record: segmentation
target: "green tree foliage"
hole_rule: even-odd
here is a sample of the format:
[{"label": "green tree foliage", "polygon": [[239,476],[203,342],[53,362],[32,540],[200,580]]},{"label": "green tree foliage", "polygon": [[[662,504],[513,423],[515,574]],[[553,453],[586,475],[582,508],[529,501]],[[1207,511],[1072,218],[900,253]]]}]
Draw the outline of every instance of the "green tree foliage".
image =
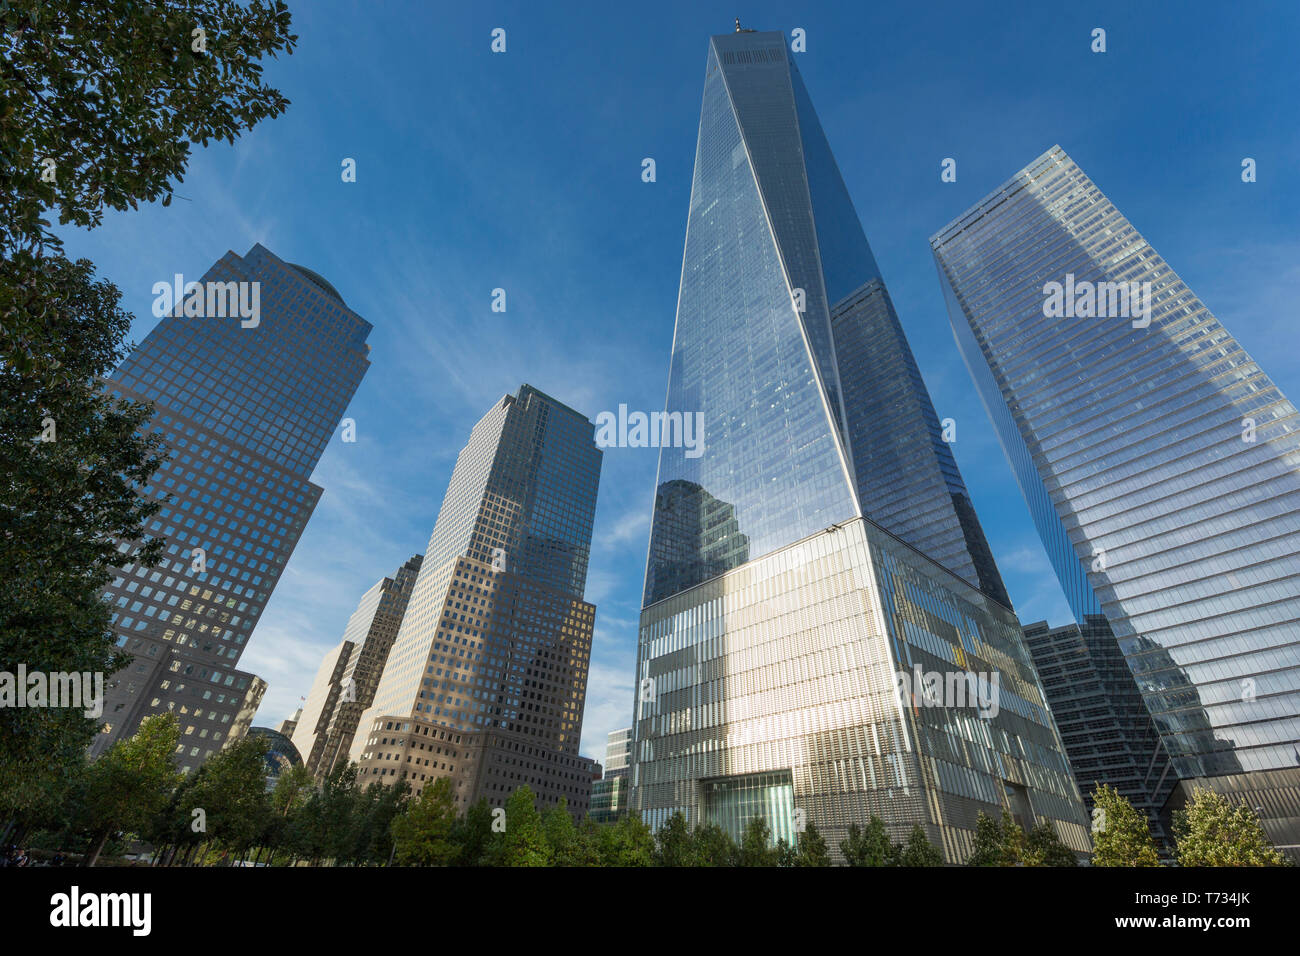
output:
[{"label": "green tree foliage", "polygon": [[850,824],[846,839],[840,843],[841,852],[849,866],[862,867],[898,866],[897,848],[890,840],[884,821],[873,814],[865,831],[855,824]]},{"label": "green tree foliage", "polygon": [[105,207],[121,210],[159,199],[168,205],[174,183],[184,177],[192,145],[233,139],[262,120],[282,113],[289,100],[263,82],[259,58],[292,52],[298,38],[290,33],[290,14],[283,0],[161,0],[149,3],[109,0],[88,4],[75,0],[10,0],[0,6],[0,83],[5,91],[0,120],[0,240],[6,253],[52,241],[44,210],[57,210],[59,221],[89,228],[100,224]]},{"label": "green tree foliage", "polygon": [[944,858],[941,850],[930,842],[921,824],[914,824],[905,843],[897,851],[899,865],[907,867],[935,867],[944,865]]},{"label": "green tree foliage", "polygon": [[[1067,867],[1078,866],[1078,860],[1075,854],[1061,839],[1054,829],[1047,822],[1036,824],[1027,835],[1024,842],[1023,863],[1028,866],[1048,866]],[[1020,830],[1014,821],[1011,825]]]},{"label": "green tree foliage", "polygon": [[1093,834],[1094,850],[1092,865],[1106,867],[1154,867],[1160,865],[1158,850],[1152,837],[1146,817],[1133,808],[1130,803],[1111,786],[1104,784],[1097,787],[1092,794],[1095,821]]},{"label": "green tree foliage", "polygon": [[536,808],[534,794],[526,784],[516,789],[506,803],[505,830],[495,865],[518,867],[547,866],[550,862],[550,850],[543,827],[541,815]]},{"label": "green tree foliage", "polygon": [[493,809],[485,799],[481,799],[468,808],[464,816],[457,820],[453,838],[461,850],[454,865],[465,866],[490,865],[490,849],[493,843]]},{"label": "green tree foliage", "polygon": [[800,836],[797,859],[797,865],[802,866],[824,867],[831,865],[829,850],[825,840],[815,825],[809,822]]},{"label": "green tree foliage", "polygon": [[656,851],[654,836],[635,811],[630,811],[613,823],[600,828],[598,846],[600,863],[604,866],[629,867],[644,867],[653,865]]},{"label": "green tree foliage", "polygon": [[[126,355],[122,342],[130,327],[130,316],[119,307],[120,292],[109,282],[95,280],[90,262],[55,258],[20,276],[11,261],[0,262],[0,325],[8,325],[12,309],[29,309],[41,314],[36,340],[42,358],[39,369],[23,374],[11,363],[0,360],[0,581],[0,670],[15,674],[22,663],[28,671],[111,674],[129,659],[116,649],[110,630],[111,609],[100,596],[112,578],[112,569],[126,560],[117,542],[140,542],[144,524],[161,506],[138,495],[134,487],[148,479],[164,461],[160,438],[136,434],[151,413],[147,406],[115,400],[103,393],[98,382]],[[79,761],[99,722],[84,715],[82,707],[0,707],[0,809],[18,810],[49,798],[50,788]],[[130,554],[130,560],[146,566],[157,561],[163,544],[153,540]]]},{"label": "green tree foliage", "polygon": [[1074,854],[1047,823],[1038,824],[1028,835],[1004,807],[1000,820],[994,820],[982,812],[978,815],[974,850],[966,862],[972,866],[1078,866],[1078,861]]},{"label": "green tree foliage", "polygon": [[[119,295],[112,283],[95,280],[91,263],[64,259],[46,214],[56,211],[59,221],[93,228],[108,208],[123,210],[154,199],[167,204],[187,165],[191,144],[233,138],[288,106],[282,94],[263,83],[258,58],[293,50],[289,13],[282,0],[159,0],[150,4],[127,0],[11,0],[0,5],[0,383],[0,592],[0,670],[114,673],[126,663],[109,636],[110,611],[99,598],[117,564],[153,565],[161,544],[142,541],[144,523],[161,506],[134,494],[163,462],[161,443],[135,433],[150,415],[147,407],[105,399],[98,382],[124,358],[131,318],[118,307]],[[21,815],[65,791],[97,726],[77,709],[0,707],[0,809]]]},{"label": "green tree foliage", "polygon": [[655,864],[659,866],[672,867],[683,867],[696,865],[697,856],[694,837],[683,814],[679,811],[673,814],[660,828],[655,836],[656,841]]},{"label": "green tree foliage", "polygon": [[729,833],[715,822],[705,822],[698,825],[692,834],[695,846],[695,865],[711,867],[727,867],[735,865],[739,850]]},{"label": "green tree foliage", "polygon": [[115,831],[142,831],[166,808],[168,799],[180,779],[172,757],[179,741],[179,728],[175,716],[169,713],[147,718],[133,737],[118,742],[89,767],[85,781],[82,799],[88,825],[96,834],[87,865],[94,865],[108,838]]},{"label": "green tree foliage", "polygon": [[981,811],[977,818],[974,848],[966,863],[970,866],[995,866],[1014,865],[1015,860],[1008,858],[1002,826],[1000,822]]},{"label": "green tree foliage", "polygon": [[1180,866],[1283,866],[1288,862],[1266,837],[1258,816],[1252,808],[1244,804],[1230,802],[1225,795],[1198,787],[1193,790],[1192,802],[1186,809],[1174,812],[1174,825],[1177,858]]},{"label": "green tree foliage", "polygon": [[193,809],[201,809],[207,823],[202,835],[226,853],[237,857],[258,842],[271,812],[270,796],[266,789],[266,754],[269,741],[259,736],[246,736],[212,755],[202,766],[202,772],[188,792],[186,800],[187,815],[193,820]]},{"label": "green tree foliage", "polygon": [[448,866],[458,861],[462,849],[455,841],[457,816],[450,778],[442,777],[424,787],[422,794],[400,815],[393,820],[392,827],[397,862],[403,865],[436,866]]},{"label": "green tree foliage", "polygon": [[778,851],[770,844],[771,830],[764,817],[754,817],[749,820],[744,829],[739,849],[737,866],[756,867],[777,866],[779,862]]},{"label": "green tree foliage", "polygon": [[542,812],[543,829],[549,849],[551,866],[574,867],[598,865],[598,853],[587,835],[575,826],[565,798],[561,797],[558,803]]}]

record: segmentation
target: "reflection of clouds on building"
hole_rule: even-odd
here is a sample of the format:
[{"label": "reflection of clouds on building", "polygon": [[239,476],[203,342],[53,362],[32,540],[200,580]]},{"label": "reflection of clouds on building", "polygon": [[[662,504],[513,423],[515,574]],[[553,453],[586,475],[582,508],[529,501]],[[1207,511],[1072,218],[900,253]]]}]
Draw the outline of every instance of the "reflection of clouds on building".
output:
[{"label": "reflection of clouds on building", "polygon": [[[1076,852],[1089,847],[1084,810],[997,570],[815,111],[782,34],[742,31],[710,39],[665,411],[703,415],[706,453],[694,459],[679,448],[662,447],[639,633],[632,760],[632,804],[654,828],[681,811],[690,823],[714,821],[739,838],[749,820],[763,815],[775,837],[797,842],[802,823],[822,831],[834,856],[849,826],[880,816],[898,842],[918,823],[951,863],[970,855],[978,813],[1008,809],[1029,824],[1048,822]],[[913,669],[996,675],[1001,699],[986,720],[967,707],[902,708],[894,675]]]}]

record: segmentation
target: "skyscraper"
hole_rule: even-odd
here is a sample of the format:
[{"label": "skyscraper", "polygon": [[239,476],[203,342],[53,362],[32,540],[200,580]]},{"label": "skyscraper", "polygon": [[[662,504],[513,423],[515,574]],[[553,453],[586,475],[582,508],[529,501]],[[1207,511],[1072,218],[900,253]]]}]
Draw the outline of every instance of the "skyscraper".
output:
[{"label": "skyscraper", "polygon": [[415,555],[396,571],[394,576],[381,579],[364,594],[346,627],[340,644],[327,653],[309,692],[300,723],[292,738],[308,770],[319,779],[327,776],[341,758],[346,763],[362,712],[371,704],[379,679],[404,616],[423,556]]},{"label": "skyscraper", "polygon": [[179,276],[157,284],[163,318],[107,382],[108,392],[157,406],[147,429],[163,436],[173,454],[141,493],[165,502],[144,532],[167,542],[163,559],[153,570],[134,564],[128,543],[120,544],[124,564],[107,590],[118,645],[134,656],[130,665],[109,679],[102,732],[91,747],[94,754],[137,729],[144,716],[172,710],[180,719],[179,765],[188,771],[248,727],[266,684],[235,666],[323,490],[308,479],[369,364],[366,338],[371,328],[319,274],[282,261],[258,243],[243,258],[229,251],[193,287]]},{"label": "skyscraper", "polygon": [[602,777],[592,785],[590,815],[598,824],[615,821],[626,812],[629,792],[630,758],[632,746],[632,727],[611,731],[607,736],[607,744]]},{"label": "skyscraper", "polygon": [[955,336],[1003,446],[1078,622],[1103,614],[1131,668],[1181,783],[1171,799],[1184,799],[1193,781],[1264,809],[1264,824],[1276,843],[1300,844],[1300,571],[1300,422],[1294,406],[1162,258],[1064,151],[1057,145],[931,238]]},{"label": "skyscraper", "polygon": [[360,783],[408,781],[417,794],[430,781],[450,776],[459,807],[483,798],[500,806],[518,786],[527,784],[545,805],[564,797],[577,815],[587,811],[594,764],[578,752],[596,608],[583,600],[601,461],[593,424],[577,412],[526,384],[516,396],[506,395],[479,421],[458,458],[408,605],[370,707],[362,714],[350,757],[360,765]]},{"label": "skyscraper", "polygon": [[[1088,846],[1082,807],[1014,614],[806,89],[780,33],[739,32],[710,39],[667,399],[667,413],[704,415],[703,455],[662,448],[640,626],[632,770],[633,804],[654,827],[679,810],[691,821],[714,820],[737,836],[753,816],[764,815],[775,836],[795,840],[802,823],[815,822],[835,852],[849,825],[880,815],[899,839],[918,823],[955,863],[970,854],[977,814],[1007,808],[1027,824],[1048,820],[1076,851]],[[977,695],[1001,704],[975,707]]]},{"label": "skyscraper", "polygon": [[1148,818],[1148,825],[1157,841],[1169,845],[1168,821],[1161,811],[1176,781],[1160,738],[1131,673],[1104,616],[1090,614],[1082,626],[1073,623],[1054,628],[1041,621],[1024,627],[1025,638],[1062,738],[1077,783],[1090,813],[1093,809],[1092,793],[1100,785],[1110,785]]}]

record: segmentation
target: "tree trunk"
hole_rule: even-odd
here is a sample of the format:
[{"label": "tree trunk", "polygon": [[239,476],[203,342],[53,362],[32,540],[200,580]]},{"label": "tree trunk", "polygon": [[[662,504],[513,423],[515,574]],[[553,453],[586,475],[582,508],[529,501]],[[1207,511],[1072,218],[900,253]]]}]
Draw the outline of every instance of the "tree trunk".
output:
[{"label": "tree trunk", "polygon": [[102,830],[91,851],[84,864],[89,867],[94,867],[110,835],[110,831],[106,829]]}]

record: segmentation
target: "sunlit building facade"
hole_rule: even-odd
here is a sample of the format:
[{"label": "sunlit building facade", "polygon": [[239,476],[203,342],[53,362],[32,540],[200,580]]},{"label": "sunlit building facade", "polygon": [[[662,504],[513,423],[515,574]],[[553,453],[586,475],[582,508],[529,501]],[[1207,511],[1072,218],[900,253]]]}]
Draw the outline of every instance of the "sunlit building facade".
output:
[{"label": "sunlit building facade", "polygon": [[1078,621],[1100,614],[1108,621],[1163,740],[1183,797],[1194,781],[1260,808],[1274,842],[1300,845],[1300,419],[1294,406],[1167,263],[1060,147],[1053,147],[931,238],[954,333]]},{"label": "sunlit building facade", "polygon": [[[1089,847],[1083,807],[1000,577],[833,157],[782,34],[742,31],[710,39],[668,390],[667,412],[704,415],[703,454],[693,457],[680,448],[662,448],[640,626],[632,762],[632,806],[655,828],[679,811],[692,823],[715,821],[737,837],[754,816],[765,816],[774,837],[796,842],[800,828],[814,822],[836,854],[849,826],[880,815],[897,841],[918,823],[952,863],[969,856],[978,814],[1009,810],[1028,826],[1046,822],[1077,852]],[[940,686],[900,694],[902,680],[937,674]]]},{"label": "sunlit building facade", "polygon": [[430,781],[449,776],[459,808],[483,798],[500,807],[517,787],[527,784],[543,806],[564,798],[576,817],[588,810],[594,763],[578,753],[596,607],[583,600],[602,453],[594,441],[594,425],[581,414],[526,384],[516,394],[504,396],[477,424],[458,458],[405,614],[369,707],[360,717],[350,756],[360,765],[361,784],[407,782],[417,794]]},{"label": "sunlit building facade", "polygon": [[345,629],[341,643],[326,654],[308,695],[294,740],[308,770],[318,779],[326,778],[339,763],[346,764],[361,714],[372,703],[377,684],[402,621],[422,562],[422,555],[415,555],[396,571],[394,576],[381,579],[362,596]]},{"label": "sunlit building facade", "polygon": [[[135,564],[128,543],[119,545],[123,563],[106,592],[118,645],[134,659],[107,681],[103,731],[91,746],[92,755],[133,734],[145,716],[171,711],[182,727],[176,764],[188,771],[246,731],[267,684],[236,666],[323,490],[308,480],[369,365],[368,322],[351,310],[332,286],[312,270],[284,262],[259,244],[242,257],[229,251],[201,277],[197,297],[187,293],[179,309],[171,308],[106,383],[109,393],[156,406],[146,430],[162,437],[173,452],[141,492],[163,504],[145,528],[146,536],[165,540],[165,555],[154,569]],[[160,286],[186,287],[181,276],[166,275]],[[249,305],[246,317],[235,304]]]}]

